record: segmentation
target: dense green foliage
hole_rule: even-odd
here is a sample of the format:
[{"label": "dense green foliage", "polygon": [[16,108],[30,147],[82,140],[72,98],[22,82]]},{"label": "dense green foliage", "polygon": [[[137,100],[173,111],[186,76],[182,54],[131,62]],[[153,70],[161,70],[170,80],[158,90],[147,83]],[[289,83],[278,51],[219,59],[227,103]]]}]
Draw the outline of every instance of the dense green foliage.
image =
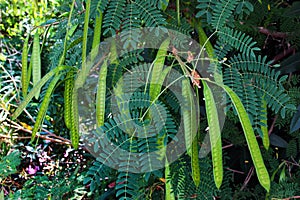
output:
[{"label": "dense green foliage", "polygon": [[[0,87],[0,159],[0,199],[4,196],[8,199],[138,199],[285,199],[300,198],[300,157],[299,106],[300,102],[299,73],[299,35],[299,2],[289,3],[284,1],[194,0],[137,0],[133,1],[119,0],[70,0],[66,1],[34,1],[33,6],[24,1],[16,2],[1,1],[1,27],[0,78],[2,83]],[[180,33],[199,42],[199,51],[193,52],[191,46]],[[93,123],[82,123],[82,114],[96,113],[89,119]],[[145,29],[150,32],[151,39],[143,38]],[[88,102],[84,108],[77,105]],[[84,130],[92,130],[88,136]]]}]

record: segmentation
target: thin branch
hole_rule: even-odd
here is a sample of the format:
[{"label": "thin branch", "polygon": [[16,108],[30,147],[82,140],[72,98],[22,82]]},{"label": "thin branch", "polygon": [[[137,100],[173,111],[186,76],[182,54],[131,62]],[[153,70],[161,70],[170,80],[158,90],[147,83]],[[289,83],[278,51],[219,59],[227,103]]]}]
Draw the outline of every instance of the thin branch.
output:
[{"label": "thin branch", "polygon": [[[44,135],[37,136],[43,139],[48,140],[59,143],[67,144],[71,144],[71,141],[60,136],[58,136],[52,133],[46,129],[42,128],[42,131],[46,132],[48,136]],[[17,131],[21,131],[26,132],[31,134],[33,132],[30,130],[25,128],[19,124],[9,119],[7,119],[5,120],[11,124],[5,124],[3,125],[9,126],[13,128],[17,129]],[[15,139],[19,139],[19,136],[13,136],[12,138]],[[20,137],[20,139],[29,139],[26,137]],[[8,136],[4,138],[11,138],[11,137],[12,136]],[[5,136],[6,135],[1,135],[1,137]],[[49,138],[52,137],[54,138]],[[30,136],[29,138],[31,138]]]},{"label": "thin branch", "polygon": [[276,64],[277,62],[288,56],[293,53],[295,53],[296,49],[294,47],[290,47],[292,48],[287,48],[289,49],[285,50],[281,53],[275,56],[273,59],[272,65]]},{"label": "thin branch", "polygon": [[289,35],[287,33],[281,32],[272,31],[266,28],[262,27],[258,27],[260,33],[264,34],[268,36],[270,36],[274,38],[285,38]]},{"label": "thin branch", "polygon": [[288,160],[283,160],[284,162],[295,166],[300,167],[300,164],[299,164],[292,158],[294,162],[286,161]]},{"label": "thin branch", "polygon": [[273,131],[276,121],[278,117],[278,115],[274,115],[276,116],[274,118],[272,124],[268,132],[269,137]]},{"label": "thin branch", "polygon": [[236,170],[229,168],[224,168],[235,173],[244,174],[246,174],[244,172]]},{"label": "thin branch", "polygon": [[224,149],[234,146],[233,144],[228,144],[230,145],[223,146],[222,149]]},{"label": "thin branch", "polygon": [[241,191],[246,187],[252,176],[254,171],[254,167],[252,166],[250,169],[248,174],[240,190]]},{"label": "thin branch", "polygon": [[[0,134],[0,138],[4,138],[17,140],[30,139],[31,139],[31,136],[12,136]],[[49,140],[49,141],[58,143],[63,144],[67,144],[67,145],[71,143],[67,143],[63,141],[53,138],[48,137],[46,136],[40,135],[39,137],[45,140]],[[26,132],[28,132],[27,130]]]},{"label": "thin branch", "polygon": [[296,199],[300,199],[300,196],[294,196],[290,197],[282,199],[283,200],[287,200]]}]

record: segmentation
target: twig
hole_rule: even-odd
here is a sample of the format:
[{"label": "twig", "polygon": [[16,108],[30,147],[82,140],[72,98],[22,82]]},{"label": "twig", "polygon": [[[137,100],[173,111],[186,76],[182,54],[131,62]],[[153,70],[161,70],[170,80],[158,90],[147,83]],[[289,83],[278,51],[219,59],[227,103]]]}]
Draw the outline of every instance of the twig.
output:
[{"label": "twig", "polygon": [[269,137],[270,136],[274,128],[276,121],[278,117],[278,115],[275,115],[274,119],[273,120],[272,124],[268,132]]},{"label": "twig", "polygon": [[270,64],[272,65],[276,64],[279,60],[281,60],[292,53],[295,53],[296,49],[294,47],[290,47],[292,48],[287,48],[289,49],[285,50],[281,53],[277,55],[273,58],[273,62]]},{"label": "twig", "polygon": [[[58,136],[54,134],[48,130],[44,128],[42,128],[43,133],[44,132],[48,134],[46,135],[39,135],[35,136],[38,137],[44,140],[50,140],[48,141],[59,143],[59,144],[70,145],[72,144],[70,140],[67,139],[60,136]],[[6,119],[10,124],[6,123],[8,122],[4,122],[4,123],[5,126],[9,126],[16,129],[18,131],[23,131],[32,134],[32,131],[25,128],[19,124],[11,120],[7,119]],[[0,134],[0,138],[4,138],[17,139],[19,140],[24,139],[31,139],[31,136],[12,136]],[[80,144],[81,148],[84,150],[89,151],[84,145]]]},{"label": "twig", "polygon": [[252,176],[254,171],[254,167],[252,166],[250,169],[248,174],[240,190],[241,191],[246,187]]},{"label": "twig", "polygon": [[281,199],[283,198],[271,198],[274,200],[285,200],[298,199],[300,198],[300,196],[294,196],[290,197]]},{"label": "twig", "polygon": [[[31,136],[12,136],[0,134],[0,138],[14,139],[19,140],[27,139],[31,139]],[[63,144],[67,144],[67,145],[71,143],[67,143],[63,141],[56,139],[47,137],[47,136],[40,135],[39,137],[45,140],[49,140],[49,141],[58,143]],[[30,131],[25,131],[28,132]]]},{"label": "twig", "polygon": [[[67,144],[71,144],[71,141],[62,137],[56,135],[52,133],[46,129],[42,128],[42,130],[48,134],[50,136],[55,138],[51,138],[47,136],[41,135],[37,136],[43,139],[48,140],[59,143]],[[15,129],[23,131],[31,134],[32,132],[32,131],[27,129],[15,122],[9,119],[5,119],[11,124],[4,124],[6,125],[15,128]],[[23,137],[15,136],[17,137],[13,137],[12,138],[17,139],[28,139],[27,137]],[[11,138],[9,135],[5,138]],[[29,138],[31,138],[30,136]],[[1,136],[2,138],[2,135]]]},{"label": "twig", "polygon": [[288,160],[283,160],[284,162],[295,166],[300,167],[300,164],[299,164],[292,158],[294,162],[286,161]]},{"label": "twig", "polygon": [[224,149],[234,146],[233,144],[228,144],[230,145],[223,146],[222,149]]},{"label": "twig", "polygon": [[236,170],[229,168],[224,168],[226,169],[233,172],[241,174],[246,174],[244,172]]},{"label": "twig", "polygon": [[262,27],[258,27],[260,33],[262,33],[268,36],[270,36],[274,38],[286,38],[288,34],[283,32],[270,31],[269,29]]}]

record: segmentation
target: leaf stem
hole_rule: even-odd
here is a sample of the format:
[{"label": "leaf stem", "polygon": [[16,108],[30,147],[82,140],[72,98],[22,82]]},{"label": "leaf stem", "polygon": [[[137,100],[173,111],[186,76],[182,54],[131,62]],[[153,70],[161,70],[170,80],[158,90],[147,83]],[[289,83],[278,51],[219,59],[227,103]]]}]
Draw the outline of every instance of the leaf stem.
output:
[{"label": "leaf stem", "polygon": [[181,23],[180,20],[180,0],[176,0],[176,4],[177,16],[178,25],[179,27]]}]

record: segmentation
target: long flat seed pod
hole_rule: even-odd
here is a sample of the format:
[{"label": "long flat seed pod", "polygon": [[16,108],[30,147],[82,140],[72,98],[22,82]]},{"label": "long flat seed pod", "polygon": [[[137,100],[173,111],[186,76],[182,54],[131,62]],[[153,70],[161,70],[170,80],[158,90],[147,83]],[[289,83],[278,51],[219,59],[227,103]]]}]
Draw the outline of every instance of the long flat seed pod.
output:
[{"label": "long flat seed pod", "polygon": [[46,74],[36,85],[28,94],[21,104],[18,107],[15,111],[12,116],[13,119],[16,119],[22,112],[34,96],[35,95],[37,91],[39,91],[42,86],[56,73],[63,70],[72,68],[68,66],[59,66]]},{"label": "long flat seed pod", "polygon": [[[41,79],[41,65],[40,50],[40,46],[39,35],[37,31],[36,30],[34,37],[32,53],[32,58],[31,56],[32,62],[32,74],[33,86],[36,86],[37,84]],[[37,99],[39,98],[40,90],[37,90],[36,95],[35,93],[35,98]]]},{"label": "long flat seed pod", "polygon": [[74,75],[73,71],[69,71],[67,74],[65,81],[64,98],[64,119],[66,126],[66,127],[70,129],[71,125],[71,121],[72,99],[72,93],[74,86],[74,79],[73,75]]},{"label": "long flat seed pod", "polygon": [[188,155],[192,156],[191,157],[192,177],[194,182],[196,186],[198,186],[200,182],[200,171],[198,153],[198,145],[196,136],[197,132],[197,123],[196,114],[193,96],[191,92],[190,84],[188,79],[183,79],[182,82],[182,94],[184,101],[184,105],[181,107],[183,114],[184,131],[185,137],[186,146]]},{"label": "long flat seed pod", "polygon": [[62,75],[56,75],[51,81],[47,89],[43,100],[40,107],[38,114],[36,118],[36,123],[35,121],[34,127],[32,131],[31,143],[33,141],[36,135],[36,134],[40,128],[40,127],[43,122],[46,112],[48,108],[49,103],[51,99],[51,96],[55,87],[61,76]]},{"label": "long flat seed pod", "polygon": [[192,177],[194,182],[197,187],[199,186],[200,182],[200,168],[199,164],[198,149],[198,143],[196,138],[195,138],[192,143],[191,152],[191,161],[192,173]]},{"label": "long flat seed pod", "polygon": [[79,145],[79,122],[78,105],[78,89],[75,87],[74,86],[72,93],[72,107],[71,118],[70,135],[71,141],[74,148],[77,149]]},{"label": "long flat seed pod", "polygon": [[82,49],[82,70],[85,71],[86,66],[86,62],[87,46],[87,40],[88,32],[89,18],[90,12],[91,0],[87,0],[86,3],[85,15],[84,22],[83,38]]},{"label": "long flat seed pod", "polygon": [[159,78],[155,84],[151,84],[150,87],[151,88],[150,91],[150,97],[151,101],[152,101],[157,98],[161,91],[162,86],[168,73],[169,73],[172,68],[170,67],[166,68],[165,68],[161,73]]},{"label": "long flat seed pod", "polygon": [[22,91],[23,97],[26,97],[28,90],[27,80],[28,78],[28,42],[30,34],[29,33],[25,40],[22,52],[22,72],[21,77]]},{"label": "long flat seed pod", "polygon": [[119,64],[118,55],[116,43],[115,39],[113,39],[111,40],[110,53],[110,57],[109,55],[110,60],[110,64],[114,64],[118,65]]},{"label": "long flat seed pod", "polygon": [[95,20],[94,37],[93,35],[92,51],[91,60],[93,61],[96,56],[97,56],[98,52],[98,46],[100,43],[101,34],[102,30],[102,21],[103,15],[101,11],[99,11],[99,12],[96,16]]},{"label": "long flat seed pod", "polygon": [[193,100],[191,94],[190,84],[188,79],[183,79],[182,82],[182,95],[184,99],[184,103],[185,103],[182,107],[183,117],[184,129],[185,137],[186,149],[189,156],[191,156],[191,150],[192,142],[195,136],[196,131],[197,131],[195,126],[196,118],[195,120],[196,117],[193,111],[193,105],[192,107],[193,102],[190,102]]},{"label": "long flat seed pod", "polygon": [[103,125],[104,124],[105,110],[106,89],[106,85],[107,67],[107,62],[106,59],[101,67],[98,80],[98,84],[96,98],[96,119],[97,125],[98,127]]},{"label": "long flat seed pod", "polygon": [[71,6],[69,14],[67,26],[66,33],[64,41],[64,47],[63,52],[60,58],[58,66],[59,66],[63,65],[65,60],[67,49],[67,42],[69,38],[69,34],[70,28],[72,24],[71,23],[72,14],[74,10],[75,5],[75,1],[77,0],[73,0]]},{"label": "long flat seed pod", "polygon": [[[161,45],[158,51],[153,65],[152,74],[150,82],[150,90],[149,92],[151,100],[155,99],[156,97],[159,93],[157,87],[161,88],[162,83],[159,83],[160,77],[162,73],[166,55],[170,41],[170,40],[168,37]],[[156,92],[158,91],[158,93]]]},{"label": "long flat seed pod", "polygon": [[219,189],[222,183],[223,177],[223,168],[222,153],[222,149],[221,134],[219,122],[218,113],[213,94],[207,83],[205,81],[201,81],[203,82],[203,86],[206,110],[208,123],[211,148],[213,167],[214,180],[217,188]]},{"label": "long flat seed pod", "polygon": [[236,109],[237,113],[243,129],[244,133],[248,146],[256,171],[257,176],[260,183],[269,193],[270,187],[270,178],[267,170],[263,161],[261,153],[257,142],[251,122],[245,108],[244,107],[240,99],[237,95],[232,89],[225,85],[217,84],[224,89],[231,99],[235,109]]}]

